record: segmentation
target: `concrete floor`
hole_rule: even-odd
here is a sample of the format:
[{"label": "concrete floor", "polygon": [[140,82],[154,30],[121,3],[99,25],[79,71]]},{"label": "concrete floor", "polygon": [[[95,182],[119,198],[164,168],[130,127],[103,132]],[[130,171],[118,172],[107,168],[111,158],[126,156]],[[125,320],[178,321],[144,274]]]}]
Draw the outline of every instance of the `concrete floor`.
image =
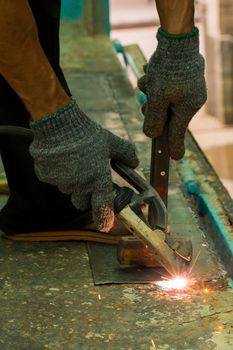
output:
[{"label": "concrete floor", "polygon": [[[40,350],[44,349],[59,350],[154,350],[201,350],[206,349],[231,350],[233,346],[233,290],[229,288],[222,290],[214,290],[202,287],[187,289],[182,292],[170,292],[159,288],[153,284],[147,285],[118,285],[94,286],[85,243],[70,242],[52,243],[24,243],[7,241],[2,239],[0,247],[0,349],[9,350]],[[70,85],[71,89],[84,111],[107,128],[120,136],[132,139],[135,143],[141,160],[141,168],[148,177],[148,166],[150,154],[150,146],[147,138],[141,133],[141,122],[138,116],[139,107],[132,88],[113,51],[109,42],[100,38],[80,38],[77,43],[76,28],[64,25],[62,31],[62,65]],[[185,226],[200,233],[200,245],[207,239],[199,227],[197,218],[188,205],[182,204],[186,200],[174,169],[171,181],[170,220],[179,227]],[[187,215],[177,215],[177,207],[187,206]],[[202,265],[209,266],[201,254]]]}]

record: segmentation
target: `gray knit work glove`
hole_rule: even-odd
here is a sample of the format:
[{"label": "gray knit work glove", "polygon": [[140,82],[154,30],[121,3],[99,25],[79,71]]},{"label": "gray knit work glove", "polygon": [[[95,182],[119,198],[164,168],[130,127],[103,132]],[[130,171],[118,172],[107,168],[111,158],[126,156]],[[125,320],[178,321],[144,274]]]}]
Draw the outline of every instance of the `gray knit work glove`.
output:
[{"label": "gray knit work glove", "polygon": [[111,229],[114,221],[113,196],[113,188],[111,176],[110,159],[112,158],[117,159],[134,169],[138,164],[138,159],[136,155],[134,146],[129,142],[114,135],[87,117],[79,108],[74,99],[70,104],[58,112],[49,117],[31,123],[30,125],[34,135],[34,139],[30,147],[30,152],[35,162],[35,170],[38,177],[41,181],[57,186],[64,193],[71,194],[71,199],[73,204],[77,209],[84,210],[92,207],[92,213],[94,221],[100,231],[107,232]]},{"label": "gray knit work glove", "polygon": [[183,35],[171,35],[165,32],[160,28],[157,33],[158,45],[156,50],[150,59],[148,65],[144,66],[145,75],[139,79],[138,84],[139,89],[147,95],[147,101],[142,107],[142,111],[145,117],[144,121],[143,130],[146,135],[152,138],[160,136],[167,120],[168,108],[170,112],[168,127],[169,150],[171,158],[178,160],[183,157],[185,151],[184,140],[186,130],[191,119],[207,100],[207,94],[204,73],[204,59],[199,52],[199,32],[196,27],[191,34]]}]

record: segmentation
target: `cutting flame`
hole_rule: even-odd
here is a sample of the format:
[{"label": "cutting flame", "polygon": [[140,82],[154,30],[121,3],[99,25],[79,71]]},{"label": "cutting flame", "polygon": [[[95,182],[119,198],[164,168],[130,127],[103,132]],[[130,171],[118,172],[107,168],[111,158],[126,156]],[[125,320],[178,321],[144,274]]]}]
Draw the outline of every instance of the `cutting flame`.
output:
[{"label": "cutting flame", "polygon": [[179,277],[175,277],[174,279],[166,280],[155,282],[155,284],[163,289],[168,290],[181,290],[185,289],[188,285],[188,281],[186,278],[177,276]]}]

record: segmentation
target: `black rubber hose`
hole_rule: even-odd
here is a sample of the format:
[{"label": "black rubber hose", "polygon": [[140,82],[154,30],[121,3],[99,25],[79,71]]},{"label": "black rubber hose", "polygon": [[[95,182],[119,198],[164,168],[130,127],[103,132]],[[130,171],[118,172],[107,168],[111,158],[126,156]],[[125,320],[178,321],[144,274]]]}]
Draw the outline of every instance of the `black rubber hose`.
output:
[{"label": "black rubber hose", "polygon": [[4,136],[8,135],[15,136],[20,136],[32,141],[33,139],[33,132],[29,129],[23,127],[17,126],[6,125],[2,125],[1,127],[0,125],[0,135],[4,135]]}]

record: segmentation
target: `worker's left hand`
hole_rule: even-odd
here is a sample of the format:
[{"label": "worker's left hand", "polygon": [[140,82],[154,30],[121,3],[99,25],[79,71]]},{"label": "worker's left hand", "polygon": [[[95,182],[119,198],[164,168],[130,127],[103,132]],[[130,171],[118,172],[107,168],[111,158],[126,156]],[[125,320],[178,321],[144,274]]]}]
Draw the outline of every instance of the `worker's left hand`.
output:
[{"label": "worker's left hand", "polygon": [[129,141],[122,139],[103,128],[86,115],[79,107],[73,99],[68,105],[49,116],[37,121],[31,122],[30,125],[34,135],[34,139],[30,147],[30,153],[34,159],[35,171],[38,178],[42,181],[58,187],[63,193],[70,194],[73,205],[79,210],[92,209],[93,220],[99,230],[103,232],[108,232],[112,227],[114,223],[114,194],[111,173],[110,159],[115,159],[132,168],[136,168],[139,162],[136,153],[134,145]]},{"label": "worker's left hand", "polygon": [[169,145],[169,151],[171,158],[177,160],[182,158],[185,151],[184,140],[186,130],[191,119],[207,100],[207,94],[204,73],[204,59],[199,52],[199,37],[198,30],[194,29],[192,35],[187,37],[166,36],[162,30],[159,30],[157,36],[158,42],[158,46],[155,52],[150,59],[148,64],[144,68],[145,74],[138,82],[138,87],[147,95],[147,101],[142,107],[142,111],[145,117],[143,131],[148,137],[155,138],[161,135],[167,121],[168,111],[169,109],[168,135]]}]

